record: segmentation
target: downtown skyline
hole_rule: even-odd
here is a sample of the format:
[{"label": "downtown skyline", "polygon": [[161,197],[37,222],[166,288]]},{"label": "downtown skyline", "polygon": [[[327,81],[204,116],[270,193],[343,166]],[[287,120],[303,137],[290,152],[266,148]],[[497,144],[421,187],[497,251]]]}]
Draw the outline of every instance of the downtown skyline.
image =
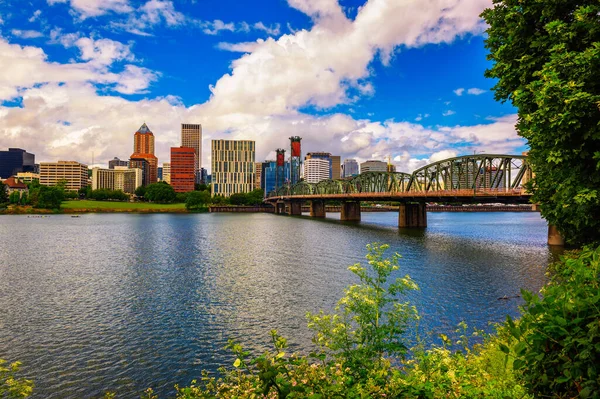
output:
[{"label": "downtown skyline", "polygon": [[[512,106],[496,102],[490,89],[495,83],[482,75],[489,66],[483,44],[484,25],[478,14],[492,2],[488,0],[432,0],[425,6],[413,1],[353,1],[317,0],[261,1],[261,8],[230,1],[107,0],[37,0],[18,5],[0,2],[0,64],[4,71],[0,84],[0,147],[20,147],[36,154],[39,160],[74,159],[89,164],[94,152],[95,164],[104,164],[115,157],[126,158],[131,149],[131,134],[145,121],[156,135],[156,154],[161,164],[169,158],[169,149],[180,141],[180,123],[202,123],[204,139],[256,140],[256,160],[275,159],[275,148],[287,148],[287,136],[303,136],[303,152],[325,151],[361,161],[391,157],[398,170],[409,172],[436,160],[476,152],[519,154],[527,148],[515,132],[516,111]],[[205,140],[202,167],[211,167],[209,144]]]}]

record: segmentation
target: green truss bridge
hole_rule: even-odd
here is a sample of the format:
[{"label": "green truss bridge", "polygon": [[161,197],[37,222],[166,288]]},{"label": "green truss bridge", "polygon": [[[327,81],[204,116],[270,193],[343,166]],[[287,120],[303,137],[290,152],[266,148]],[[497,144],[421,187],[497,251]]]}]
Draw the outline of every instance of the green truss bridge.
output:
[{"label": "green truss bridge", "polygon": [[277,214],[301,215],[303,203],[310,203],[310,216],[320,218],[325,218],[325,204],[332,201],[341,202],[341,221],[361,221],[360,201],[389,201],[400,202],[399,213],[399,227],[427,227],[426,202],[529,204],[530,194],[522,187],[532,176],[532,172],[525,156],[478,154],[447,159],[424,166],[411,174],[399,172],[365,172],[350,179],[336,180],[326,180],[315,184],[302,181],[294,185],[283,186],[268,194],[264,201],[273,204]]}]

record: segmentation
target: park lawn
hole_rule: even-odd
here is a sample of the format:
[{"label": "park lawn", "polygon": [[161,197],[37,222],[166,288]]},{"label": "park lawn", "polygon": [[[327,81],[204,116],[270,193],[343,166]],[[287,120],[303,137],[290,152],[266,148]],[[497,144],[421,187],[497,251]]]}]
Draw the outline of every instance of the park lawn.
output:
[{"label": "park lawn", "polygon": [[141,211],[145,210],[156,211],[162,210],[169,211],[178,211],[185,210],[185,203],[165,204],[161,204],[138,202],[133,203],[131,202],[103,201],[79,200],[73,201],[62,201],[61,208],[66,210],[73,209],[81,210],[85,209],[94,210],[96,209],[101,210],[124,210]]}]

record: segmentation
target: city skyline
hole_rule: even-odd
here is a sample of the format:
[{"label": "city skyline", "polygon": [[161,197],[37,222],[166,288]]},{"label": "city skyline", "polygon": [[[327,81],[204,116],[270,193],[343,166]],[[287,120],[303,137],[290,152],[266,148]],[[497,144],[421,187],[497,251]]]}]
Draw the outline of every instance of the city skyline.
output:
[{"label": "city skyline", "polygon": [[[179,142],[181,123],[202,123],[205,139],[256,140],[258,160],[275,158],[274,150],[284,144],[290,135],[302,136],[305,151],[326,151],[362,161],[391,157],[398,169],[409,172],[434,160],[480,151],[519,154],[527,148],[514,130],[515,108],[494,101],[490,88],[495,83],[482,77],[488,65],[482,40],[485,26],[478,15],[492,0],[444,1],[422,13],[417,4],[385,2],[380,0],[328,2],[314,0],[264,1],[263,8],[226,1],[220,6],[211,3],[201,7],[193,2],[158,0],[123,0],[118,2],[55,0],[39,0],[18,7],[4,3],[0,8],[3,76],[0,86],[0,147],[20,147],[37,154],[39,161],[55,161],[76,153],[81,163],[100,165],[117,156],[123,159],[128,155],[130,134],[145,120],[156,134],[156,156],[163,161],[169,158],[169,149]],[[204,144],[202,167],[210,167],[210,152]],[[35,134],[43,127],[45,141]],[[338,57],[336,47],[345,54]],[[181,62],[170,62],[176,56]]]}]

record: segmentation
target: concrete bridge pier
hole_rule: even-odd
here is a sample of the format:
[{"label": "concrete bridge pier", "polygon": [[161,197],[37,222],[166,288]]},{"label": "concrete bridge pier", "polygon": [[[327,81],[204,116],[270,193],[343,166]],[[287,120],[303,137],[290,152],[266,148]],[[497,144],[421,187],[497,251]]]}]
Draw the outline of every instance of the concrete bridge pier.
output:
[{"label": "concrete bridge pier", "polygon": [[302,214],[302,202],[296,201],[289,201],[288,203],[288,207],[289,211],[288,214],[294,216],[301,216]]},{"label": "concrete bridge pier", "polygon": [[314,200],[310,202],[310,215],[311,217],[320,218],[326,218],[325,201],[321,200]]},{"label": "concrete bridge pier", "polygon": [[564,246],[565,244],[564,238],[562,236],[556,227],[552,225],[548,225],[548,245],[557,246]]},{"label": "concrete bridge pier", "polygon": [[280,215],[286,214],[286,207],[284,202],[277,202],[275,205],[275,214]]},{"label": "concrete bridge pier", "polygon": [[401,228],[420,228],[427,227],[427,218],[426,203],[419,203],[417,204],[401,204],[399,209],[398,226]]},{"label": "concrete bridge pier", "polygon": [[341,210],[341,221],[361,221],[361,214],[360,201],[348,201],[342,203]]}]

